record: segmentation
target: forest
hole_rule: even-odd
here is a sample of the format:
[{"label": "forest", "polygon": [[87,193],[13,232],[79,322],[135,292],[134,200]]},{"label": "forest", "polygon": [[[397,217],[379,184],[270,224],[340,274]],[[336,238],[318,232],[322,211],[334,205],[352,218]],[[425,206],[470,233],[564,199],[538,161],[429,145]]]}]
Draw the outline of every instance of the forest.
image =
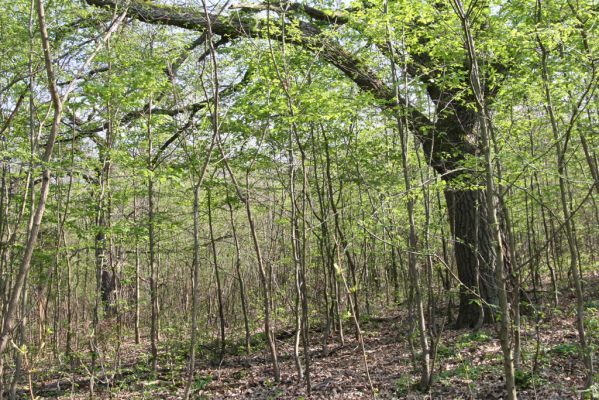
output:
[{"label": "forest", "polygon": [[599,2],[591,0],[0,0],[0,399],[599,399],[599,92]]}]

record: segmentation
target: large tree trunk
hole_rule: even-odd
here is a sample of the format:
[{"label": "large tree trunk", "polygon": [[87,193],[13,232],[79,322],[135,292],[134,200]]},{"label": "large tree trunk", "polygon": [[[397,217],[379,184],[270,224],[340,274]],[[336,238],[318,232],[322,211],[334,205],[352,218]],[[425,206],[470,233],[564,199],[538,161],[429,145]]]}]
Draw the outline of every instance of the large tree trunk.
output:
[{"label": "large tree trunk", "polygon": [[495,259],[495,253],[490,225],[485,211],[486,192],[482,190],[454,190],[450,188],[445,190],[445,194],[451,230],[454,241],[454,250],[460,283],[460,301],[459,312],[456,323],[457,328],[480,326],[484,322],[493,322],[495,311],[489,306],[498,304],[496,280],[490,262]]}]

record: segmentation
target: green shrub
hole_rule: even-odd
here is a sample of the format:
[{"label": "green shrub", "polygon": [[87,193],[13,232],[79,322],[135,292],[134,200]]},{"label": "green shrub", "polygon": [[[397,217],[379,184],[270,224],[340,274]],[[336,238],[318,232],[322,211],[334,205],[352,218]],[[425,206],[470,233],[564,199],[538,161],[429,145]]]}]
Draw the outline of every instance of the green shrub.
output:
[{"label": "green shrub", "polygon": [[410,391],[414,385],[415,382],[413,381],[411,376],[407,374],[406,375],[402,375],[401,378],[396,381],[395,386],[395,391],[396,395],[401,396],[406,396]]},{"label": "green shrub", "polygon": [[440,358],[448,358],[454,355],[456,350],[443,345],[438,345],[437,350],[437,356]]},{"label": "green shrub", "polygon": [[462,336],[460,341],[463,342],[486,342],[490,340],[490,336],[483,332],[474,332],[463,335]]},{"label": "green shrub", "polygon": [[576,356],[579,352],[579,348],[578,344],[574,343],[563,343],[556,346],[550,350],[550,352],[558,355],[565,356]]},{"label": "green shrub", "polygon": [[202,376],[200,375],[195,378],[194,383],[194,387],[193,385],[194,390],[203,390],[213,379],[212,375]]},{"label": "green shrub", "polygon": [[526,371],[519,369],[515,371],[515,383],[517,388],[521,390],[530,388],[533,382],[533,375],[530,371]]}]

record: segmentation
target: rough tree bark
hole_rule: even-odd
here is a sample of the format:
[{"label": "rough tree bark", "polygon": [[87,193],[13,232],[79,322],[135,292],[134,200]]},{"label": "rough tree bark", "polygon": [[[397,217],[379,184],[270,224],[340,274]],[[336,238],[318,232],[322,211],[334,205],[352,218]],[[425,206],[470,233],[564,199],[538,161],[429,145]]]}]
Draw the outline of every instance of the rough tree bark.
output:
[{"label": "rough tree bark", "polygon": [[[456,323],[457,327],[475,327],[485,322],[489,322],[493,320],[494,311],[489,309],[488,304],[497,304],[498,299],[494,273],[486,261],[495,259],[495,252],[485,208],[486,194],[485,190],[459,190],[445,189],[445,196],[452,234],[454,241],[454,250],[460,283],[460,298],[459,311]],[[479,295],[487,304],[480,304]]]}]

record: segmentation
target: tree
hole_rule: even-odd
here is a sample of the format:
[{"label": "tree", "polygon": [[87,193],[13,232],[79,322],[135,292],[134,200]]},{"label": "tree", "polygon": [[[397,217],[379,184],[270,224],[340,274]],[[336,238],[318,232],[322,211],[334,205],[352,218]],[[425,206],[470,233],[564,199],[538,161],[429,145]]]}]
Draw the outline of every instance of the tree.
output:
[{"label": "tree", "polygon": [[[476,112],[472,105],[476,103],[471,92],[461,96],[462,85],[452,86],[443,84],[443,68],[437,64],[439,60],[426,50],[431,40],[431,36],[418,36],[419,31],[432,26],[444,17],[447,7],[437,3],[425,11],[433,15],[409,21],[414,27],[418,49],[407,49],[410,60],[408,68],[409,75],[418,80],[438,111],[435,121],[416,105],[404,101],[400,102],[412,125],[412,131],[422,143],[429,165],[435,169],[447,183],[445,194],[449,221],[455,241],[455,253],[461,285],[460,304],[457,326],[476,326],[481,318],[490,321],[495,318],[490,308],[481,314],[483,309],[477,304],[475,292],[489,305],[498,304],[496,283],[492,269],[485,261],[495,258],[490,219],[479,205],[485,204],[487,195],[475,173],[464,166],[464,162],[480,153],[476,140]],[[324,28],[349,23],[354,15],[362,16],[369,11],[369,7],[337,12],[328,12],[288,2],[286,8],[262,5],[243,8],[239,18],[214,15],[206,16],[194,9],[171,6],[158,6],[148,2],[129,2],[128,15],[148,23],[166,25],[204,32],[210,22],[214,33],[230,41],[248,36],[261,37],[266,34],[264,27],[288,23],[283,19],[276,21],[253,16],[254,12],[267,9],[271,12],[285,14],[293,21],[296,14],[312,19],[313,23],[297,19],[294,33],[286,38],[289,42],[315,52],[325,61],[335,66],[364,91],[371,93],[386,108],[393,106],[394,92],[368,64],[366,60],[354,55],[335,41],[326,37]],[[450,75],[468,81],[468,67],[464,60],[464,51],[456,53],[451,63]],[[117,0],[87,0],[87,4],[114,8],[123,5]],[[363,34],[365,39],[377,41],[362,31],[367,27],[355,24],[351,27]],[[270,35],[274,39],[281,39],[280,26]],[[388,52],[383,49],[382,54],[388,57]]]}]

